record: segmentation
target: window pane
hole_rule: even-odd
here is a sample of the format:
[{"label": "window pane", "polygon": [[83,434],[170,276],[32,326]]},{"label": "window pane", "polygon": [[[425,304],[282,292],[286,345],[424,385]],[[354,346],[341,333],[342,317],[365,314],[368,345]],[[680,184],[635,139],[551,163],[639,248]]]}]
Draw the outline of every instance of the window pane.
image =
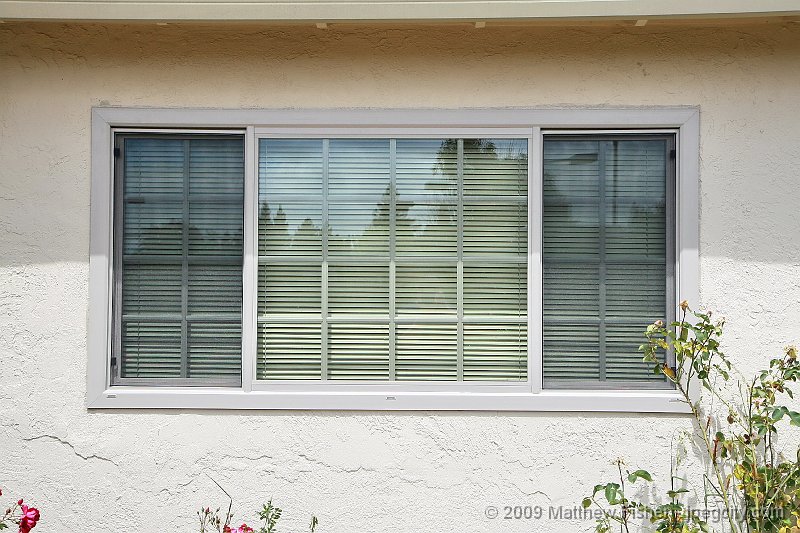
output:
[{"label": "window pane", "polygon": [[566,138],[554,136],[544,139],[544,198],[543,235],[544,377],[546,385],[617,386],[626,382],[648,382],[653,386],[667,386],[662,376],[653,375],[638,350],[646,326],[658,319],[667,320],[667,270],[671,229],[667,227],[667,195],[672,193],[669,153],[673,139],[654,136],[587,136]]},{"label": "window pane", "polygon": [[329,349],[328,354],[328,378],[334,380],[390,380],[389,345],[389,326],[385,324],[363,323],[336,323],[329,325],[328,332]]},{"label": "window pane", "polygon": [[397,361],[396,380],[420,381],[433,380],[456,380],[458,375],[458,329],[456,324],[397,324]]},{"label": "window pane", "polygon": [[463,194],[469,196],[478,195],[501,196],[527,196],[527,141],[523,139],[464,139],[464,163]]},{"label": "window pane", "polygon": [[351,203],[337,203],[329,202],[328,207],[328,225],[329,229],[328,244],[328,252],[330,256],[345,255],[353,255],[387,257],[389,253],[390,211],[388,203],[377,200],[373,202]]},{"label": "window pane", "polygon": [[117,207],[122,213],[121,240],[117,268],[122,284],[122,302],[116,302],[121,344],[114,348],[120,356],[120,377],[155,384],[168,384],[170,380],[181,379],[189,383],[239,383],[241,371],[241,339],[244,147],[242,137],[213,138],[205,136],[168,137],[155,135],[150,137],[134,136],[121,138],[123,161],[118,183],[122,189]]},{"label": "window pane", "polygon": [[258,315],[295,313],[306,314],[321,314],[321,293],[322,273],[320,264],[290,263],[262,263],[259,267]]},{"label": "window pane", "polygon": [[398,202],[396,209],[396,256],[432,256],[456,258],[458,253],[458,205],[439,201],[429,202],[422,200],[414,202]]},{"label": "window pane", "polygon": [[331,264],[328,268],[328,309],[330,315],[343,314],[380,314],[388,317],[390,296],[389,269],[389,264],[380,265],[362,264],[355,268],[351,265],[345,264]]},{"label": "window pane", "polygon": [[412,264],[398,264],[396,268],[396,306],[398,314],[455,314],[457,310],[457,267],[455,263],[447,263],[443,264],[435,263],[416,263]]},{"label": "window pane", "polygon": [[[258,379],[273,380],[291,379],[443,381],[527,379],[527,139],[403,139],[263,139],[259,145],[259,346]],[[491,316],[491,323],[467,324]],[[466,344],[466,329],[470,328],[470,345]],[[290,184],[300,182],[297,192]],[[290,343],[296,333],[298,344]]]},{"label": "window pane", "polygon": [[257,369],[257,379],[272,380],[320,379],[321,375],[321,336],[319,323],[281,324],[260,323],[258,328]]},{"label": "window pane", "polygon": [[523,323],[509,324],[492,324],[469,323],[464,325],[464,379],[472,381],[522,381],[527,379],[527,359],[525,355],[527,351],[527,324]]},{"label": "window pane", "polygon": [[492,315],[525,316],[527,312],[527,263],[506,263],[470,262],[463,265],[463,289],[464,313],[468,315]]},{"label": "window pane", "polygon": [[454,139],[398,139],[396,153],[396,180],[397,194],[402,196],[411,195],[423,195],[454,196],[458,195],[458,142]]},{"label": "window pane", "polygon": [[470,256],[492,254],[505,254],[523,257],[527,254],[527,203],[474,203],[470,202],[464,206],[464,256]]}]

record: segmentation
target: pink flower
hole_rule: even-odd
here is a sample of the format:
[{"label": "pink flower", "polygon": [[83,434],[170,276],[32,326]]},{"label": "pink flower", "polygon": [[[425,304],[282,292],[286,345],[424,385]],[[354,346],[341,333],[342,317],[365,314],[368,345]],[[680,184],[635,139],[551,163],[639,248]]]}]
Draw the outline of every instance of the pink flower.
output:
[{"label": "pink flower", "polygon": [[19,533],[29,533],[30,530],[35,527],[40,517],[38,509],[25,505],[21,505],[22,516],[20,517],[19,524]]},{"label": "pink flower", "polygon": [[228,528],[229,532],[232,533],[252,533],[254,532],[253,528],[249,527],[244,523],[237,528],[233,529]]}]

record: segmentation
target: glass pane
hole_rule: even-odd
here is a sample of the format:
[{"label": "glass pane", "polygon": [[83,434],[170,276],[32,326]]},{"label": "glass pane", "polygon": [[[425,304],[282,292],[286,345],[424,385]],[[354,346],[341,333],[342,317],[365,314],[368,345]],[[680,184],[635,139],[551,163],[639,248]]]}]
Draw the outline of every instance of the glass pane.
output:
[{"label": "glass pane", "polygon": [[385,324],[359,323],[352,323],[344,324],[337,323],[329,325],[328,336],[329,349],[328,356],[328,378],[334,380],[386,380],[390,379],[389,366],[389,326]]},{"label": "glass pane", "polygon": [[259,198],[270,198],[278,196],[302,197],[317,196],[322,195],[323,160],[322,141],[318,139],[261,139],[259,153]]},{"label": "glass pane", "polygon": [[329,252],[330,256],[341,255],[357,255],[388,256],[389,252],[390,216],[390,207],[387,201],[388,197],[368,203],[332,203],[328,204],[329,228]]},{"label": "glass pane", "polygon": [[357,315],[376,314],[389,315],[389,265],[370,265],[366,264],[352,265],[330,264],[328,272],[328,309],[330,315],[343,314],[353,314]]},{"label": "glass pane", "polygon": [[[527,139],[347,139],[263,139],[259,145],[259,358],[259,379],[400,380],[527,380],[527,233],[528,185]],[[467,325],[462,318],[465,314],[477,321],[482,314],[501,324],[470,325],[471,346],[458,345]],[[292,331],[297,331],[299,344],[290,347]],[[318,349],[323,365],[312,355]]]},{"label": "glass pane", "polygon": [[455,381],[458,376],[458,329],[456,324],[397,324],[396,380],[425,381],[437,380]]},{"label": "glass pane", "polygon": [[463,144],[464,157],[463,168],[464,195],[515,196],[527,196],[528,173],[527,156],[527,139],[464,139]]},{"label": "glass pane", "polygon": [[384,195],[388,196],[390,192],[390,141],[386,139],[331,139],[329,146],[328,173],[328,194],[342,197],[365,195],[379,196]]},{"label": "glass pane", "polygon": [[453,314],[457,312],[457,268],[456,264],[416,263],[414,264],[398,264],[396,268],[396,305],[398,314]]},{"label": "glass pane", "polygon": [[318,204],[284,202],[279,200],[272,201],[262,200],[260,204],[259,215],[259,255],[266,256],[321,256],[322,250],[322,206]]},{"label": "glass pane", "polygon": [[527,381],[527,325],[519,323],[515,324],[480,324],[466,323],[464,327],[464,381]]},{"label": "glass pane", "polygon": [[463,247],[465,256],[483,254],[510,254],[524,257],[527,253],[527,205],[518,203],[469,203],[464,206],[464,242]]},{"label": "glass pane", "polygon": [[141,379],[181,378],[182,356],[182,330],[180,322],[170,321],[161,319],[156,321],[145,321],[127,320],[123,323],[121,355],[121,373],[123,377],[133,377]]},{"label": "glass pane", "polygon": [[396,179],[398,195],[427,195],[456,196],[458,192],[458,142],[454,139],[397,139],[396,168]]},{"label": "glass pane", "polygon": [[242,137],[213,138],[205,136],[172,137],[155,135],[148,137],[132,136],[122,138],[122,175],[118,177],[122,186],[121,208],[123,215],[121,253],[122,301],[117,303],[122,325],[121,346],[114,348],[120,352],[120,377],[147,381],[180,378],[188,380],[236,382],[240,374],[241,357],[244,149]]},{"label": "glass pane", "polygon": [[319,323],[301,324],[275,324],[265,323],[258,326],[257,379],[272,380],[320,379],[321,375],[321,328]]},{"label": "glass pane", "polygon": [[662,137],[607,137],[561,138],[545,138],[544,151],[543,281],[544,324],[544,380],[552,386],[567,382],[571,386],[602,386],[606,383],[649,381],[655,386],[666,386],[663,378],[652,374],[638,351],[646,325],[658,319],[667,320],[667,273],[668,241],[667,212],[669,139]]},{"label": "glass pane", "polygon": [[317,264],[291,263],[261,263],[259,267],[258,294],[258,315],[273,314],[321,313],[322,289],[322,278],[321,265]]},{"label": "glass pane", "polygon": [[442,203],[429,203],[421,202],[401,202],[397,204],[396,251],[398,256],[410,256],[415,255],[422,256],[457,257],[458,249],[458,206],[454,204]]},{"label": "glass pane", "polygon": [[465,263],[463,267],[463,289],[464,313],[468,315],[494,315],[527,316],[527,265],[523,263],[497,264],[485,263]]}]

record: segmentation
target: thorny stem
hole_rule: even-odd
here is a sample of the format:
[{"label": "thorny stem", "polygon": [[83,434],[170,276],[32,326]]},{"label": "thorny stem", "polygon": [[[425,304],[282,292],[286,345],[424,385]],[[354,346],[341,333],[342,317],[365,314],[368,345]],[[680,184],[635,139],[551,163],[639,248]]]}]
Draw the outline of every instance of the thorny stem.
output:
[{"label": "thorny stem", "polygon": [[[696,423],[701,430],[700,432],[707,452],[709,457],[713,459],[713,450],[707,431],[703,430],[701,415],[696,405],[691,400],[689,395],[684,386],[680,383],[676,383],[684,399],[689,406]],[[717,478],[718,492],[722,497],[723,503],[727,512],[729,524],[731,528],[732,533],[735,533],[739,531],[735,525],[727,491],[726,491],[721,471],[715,461],[712,460],[712,467]]]},{"label": "thorny stem", "polygon": [[622,462],[620,459],[617,463],[620,479],[620,484],[622,491],[623,496],[622,509],[622,524],[624,528],[626,533],[629,533],[628,522],[628,512],[627,507],[628,503],[627,498],[625,495],[625,487],[624,476],[622,470]]}]

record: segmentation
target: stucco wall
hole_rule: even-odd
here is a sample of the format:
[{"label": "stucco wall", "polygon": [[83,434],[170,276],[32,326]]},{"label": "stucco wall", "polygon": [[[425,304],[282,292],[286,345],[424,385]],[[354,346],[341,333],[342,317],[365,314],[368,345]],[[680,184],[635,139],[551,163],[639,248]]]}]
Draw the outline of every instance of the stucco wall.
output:
[{"label": "stucco wall", "polygon": [[454,27],[313,29],[301,26],[283,28],[25,24],[0,24],[0,487],[38,503],[45,517],[36,531],[192,531],[195,508],[226,501],[204,473],[210,474],[234,496],[240,516],[271,496],[285,509],[288,530],[301,530],[312,511],[320,517],[323,532],[463,531],[558,532],[590,531],[591,522],[558,520],[488,520],[483,513],[487,505],[574,506],[620,455],[665,477],[671,439],[687,420],[676,416],[523,414],[517,413],[89,412],[84,408],[89,230],[89,109],[93,105],[243,107],[456,107],[572,105],[699,105],[701,109],[702,161],[701,271],[702,304],[728,316],[727,352],[748,370],[761,365],[789,341],[800,341],[800,230],[798,176],[800,157],[800,23],[721,27],[506,28],[468,29]]}]

